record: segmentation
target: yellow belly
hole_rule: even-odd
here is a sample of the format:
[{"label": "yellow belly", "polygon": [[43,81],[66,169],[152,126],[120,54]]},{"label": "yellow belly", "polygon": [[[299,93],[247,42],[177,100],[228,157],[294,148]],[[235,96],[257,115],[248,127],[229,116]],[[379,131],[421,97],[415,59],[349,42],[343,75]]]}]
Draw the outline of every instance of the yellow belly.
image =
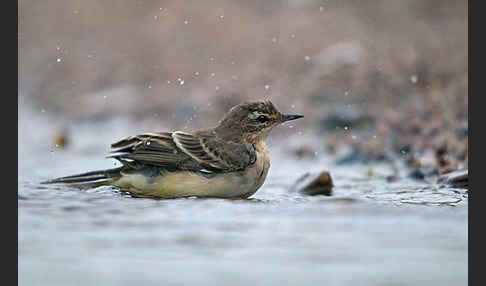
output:
[{"label": "yellow belly", "polygon": [[267,175],[270,166],[268,150],[264,143],[257,147],[257,160],[252,166],[243,171],[216,174],[211,177],[207,177],[193,172],[187,171],[166,172],[156,177],[148,177],[142,174],[125,174],[118,180],[112,183],[114,185],[131,192],[143,195],[154,196],[162,198],[175,198],[192,196],[203,197],[236,198],[246,198],[254,194],[263,184]]},{"label": "yellow belly", "polygon": [[173,198],[193,196],[203,197],[242,198],[250,196],[259,188],[261,184],[256,184],[255,179],[240,173],[230,173],[218,174],[211,178],[207,178],[195,173],[184,171],[178,172],[168,172],[155,178],[150,178],[140,174],[135,174],[125,175],[113,184],[126,190],[139,194],[155,196],[163,198]]},{"label": "yellow belly", "polygon": [[196,173],[187,171],[167,172],[154,178],[141,174],[126,174],[112,184],[125,190],[138,194],[152,196],[156,196],[162,198],[175,198],[192,196],[203,197],[236,198],[246,198],[254,194],[263,184],[268,172],[269,163],[258,162],[258,159],[254,166],[244,171],[217,174],[209,178]]}]

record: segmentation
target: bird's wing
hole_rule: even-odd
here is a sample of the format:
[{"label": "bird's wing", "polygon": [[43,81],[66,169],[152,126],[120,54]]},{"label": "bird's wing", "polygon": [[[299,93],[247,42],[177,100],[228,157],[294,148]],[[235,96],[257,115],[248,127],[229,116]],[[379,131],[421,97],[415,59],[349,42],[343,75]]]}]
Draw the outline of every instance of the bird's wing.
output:
[{"label": "bird's wing", "polygon": [[150,149],[162,151],[172,150],[176,146],[172,141],[171,132],[157,132],[155,133],[146,133],[139,135],[126,137],[112,144],[111,143],[112,152],[128,152],[133,151],[144,146],[147,147],[143,149]]},{"label": "bird's wing", "polygon": [[242,170],[255,162],[256,158],[256,152],[254,147],[249,147],[244,144],[221,140],[217,136],[213,136],[206,134],[200,134],[196,135],[178,131],[171,134],[176,146],[202,165],[209,169],[224,171],[235,171]]},{"label": "bird's wing", "polygon": [[147,133],[139,135],[127,137],[111,145],[112,151],[111,157],[121,161],[127,164],[127,160],[149,165],[164,167],[169,169],[214,172],[226,172],[230,171],[241,170],[245,168],[256,160],[255,150],[244,145],[229,142],[218,141],[211,137],[199,136],[188,133],[178,131],[176,132]]},{"label": "bird's wing", "polygon": [[172,139],[172,133],[168,132],[162,132],[158,133],[147,133],[134,136],[130,136],[116,142],[111,145],[111,151],[112,155],[107,156],[122,161],[123,164],[132,161],[144,164],[164,167],[170,169],[181,169],[194,170],[203,169],[199,165],[197,161],[193,160],[190,156],[186,154],[176,146]]}]

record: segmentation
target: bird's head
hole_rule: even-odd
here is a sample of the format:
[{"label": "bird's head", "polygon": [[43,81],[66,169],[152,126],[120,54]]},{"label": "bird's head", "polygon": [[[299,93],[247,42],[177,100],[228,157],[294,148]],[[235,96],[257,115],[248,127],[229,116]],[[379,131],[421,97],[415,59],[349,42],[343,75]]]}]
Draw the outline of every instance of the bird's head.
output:
[{"label": "bird's head", "polygon": [[287,121],[298,119],[303,117],[303,115],[283,114],[279,111],[277,109],[271,101],[265,100],[266,101],[246,102],[232,107],[220,122],[218,128],[221,128],[234,131],[229,133],[239,132],[244,137],[252,141],[264,139],[273,128],[278,125]]}]

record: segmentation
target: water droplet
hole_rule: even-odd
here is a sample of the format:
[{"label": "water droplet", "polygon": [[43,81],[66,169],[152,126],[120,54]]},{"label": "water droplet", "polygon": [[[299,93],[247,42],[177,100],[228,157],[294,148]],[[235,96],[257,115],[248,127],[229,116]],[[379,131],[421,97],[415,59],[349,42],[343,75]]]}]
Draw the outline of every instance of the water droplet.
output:
[{"label": "water droplet", "polygon": [[60,46],[56,46],[56,48],[58,51],[62,48]]},{"label": "water droplet", "polygon": [[189,22],[188,20],[185,20],[184,23],[185,24],[187,25]]},{"label": "water droplet", "polygon": [[217,86],[216,85],[215,90],[219,90],[220,88],[221,87]]},{"label": "water droplet", "polygon": [[180,85],[184,85],[184,80],[181,80],[180,83]]},{"label": "water droplet", "polygon": [[310,56],[306,56],[304,57],[305,61],[309,61],[310,60]]},{"label": "water droplet", "polygon": [[270,88],[270,84],[269,86],[268,84],[264,86],[265,90],[269,90]]},{"label": "water droplet", "polygon": [[416,83],[418,82],[418,76],[417,75],[413,75],[410,77],[410,81],[415,84]]},{"label": "water droplet", "polygon": [[153,87],[150,85],[148,85],[148,88],[151,89]]},{"label": "water droplet", "polygon": [[45,111],[45,109],[42,109],[41,112],[44,113]]},{"label": "water droplet", "polygon": [[199,75],[199,72],[195,72],[194,75],[197,76]]},{"label": "water droplet", "polygon": [[166,82],[169,84],[172,82],[169,80]]},{"label": "water droplet", "polygon": [[157,20],[158,18],[158,16],[156,14],[154,17],[154,20]]},{"label": "water droplet", "polygon": [[344,126],[344,130],[348,130],[349,127],[348,126]]},{"label": "water droplet", "polygon": [[62,61],[62,59],[61,58],[57,58],[57,61],[58,63]]},{"label": "water droplet", "polygon": [[319,9],[320,11],[320,12],[324,11],[324,7],[322,6],[321,5]]},{"label": "water droplet", "polygon": [[210,76],[213,77],[215,76],[215,73],[211,73]]},{"label": "water droplet", "polygon": [[224,18],[224,15],[220,15],[219,18],[222,19]]},{"label": "water droplet", "polygon": [[105,95],[102,97],[105,99],[108,97]]},{"label": "water droplet", "polygon": [[292,109],[296,107],[295,106],[293,103],[291,106]]},{"label": "water droplet", "polygon": [[349,95],[349,91],[345,91],[344,95],[347,96]]}]

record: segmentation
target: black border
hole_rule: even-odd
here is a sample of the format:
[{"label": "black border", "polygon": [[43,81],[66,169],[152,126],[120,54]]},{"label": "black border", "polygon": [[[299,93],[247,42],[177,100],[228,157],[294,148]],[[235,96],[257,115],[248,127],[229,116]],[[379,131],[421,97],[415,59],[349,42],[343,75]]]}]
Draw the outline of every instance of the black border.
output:
[{"label": "black border", "polygon": [[[467,17],[468,21],[467,35],[468,45],[468,86],[468,183],[469,187],[468,196],[468,267],[469,271],[468,276],[468,284],[473,280],[472,275],[474,272],[473,267],[479,265],[474,265],[473,258],[471,255],[473,252],[473,240],[474,213],[476,210],[474,207],[474,201],[472,198],[472,189],[470,175],[473,168],[469,168],[469,167],[474,161],[471,155],[471,147],[472,143],[471,138],[471,117],[474,113],[469,106],[473,107],[475,105],[471,105],[471,99],[470,94],[475,94],[474,89],[474,80],[471,80],[474,76],[479,77],[481,73],[479,72],[470,72],[470,69],[479,68],[481,66],[472,64],[479,61],[478,56],[482,55],[483,47],[478,46],[482,40],[477,38],[476,43],[472,42],[474,37],[471,37],[470,29],[476,27],[480,30],[481,24],[479,23],[472,23],[470,15],[471,11],[468,1],[466,0],[467,9],[468,13]],[[471,53],[474,49],[479,52],[473,53],[475,60],[471,62]],[[475,194],[481,196],[481,189]],[[476,195],[477,202],[482,200]],[[476,241],[482,241],[482,239],[477,239]]]},{"label": "black border", "polygon": [[[9,157],[8,160],[9,164],[4,163],[2,178],[5,178],[6,185],[3,185],[3,193],[5,202],[3,206],[5,222],[3,234],[3,238],[10,241],[2,243],[7,247],[8,255],[2,268],[2,271],[13,278],[7,281],[17,281],[16,285],[18,285],[18,201],[18,113],[18,77],[19,73],[18,64],[19,55],[18,52],[19,32],[18,19],[20,2],[7,1],[4,11],[6,11],[3,26],[3,32],[4,44],[2,48],[3,59],[7,61],[2,77],[4,89],[2,99],[8,102],[3,105],[2,114],[8,113],[8,117],[3,120],[4,135],[2,143],[7,146],[2,146],[4,155]],[[17,126],[12,122],[13,118],[17,118]],[[14,203],[10,204],[10,197]],[[14,135],[17,140],[13,140]]]}]

